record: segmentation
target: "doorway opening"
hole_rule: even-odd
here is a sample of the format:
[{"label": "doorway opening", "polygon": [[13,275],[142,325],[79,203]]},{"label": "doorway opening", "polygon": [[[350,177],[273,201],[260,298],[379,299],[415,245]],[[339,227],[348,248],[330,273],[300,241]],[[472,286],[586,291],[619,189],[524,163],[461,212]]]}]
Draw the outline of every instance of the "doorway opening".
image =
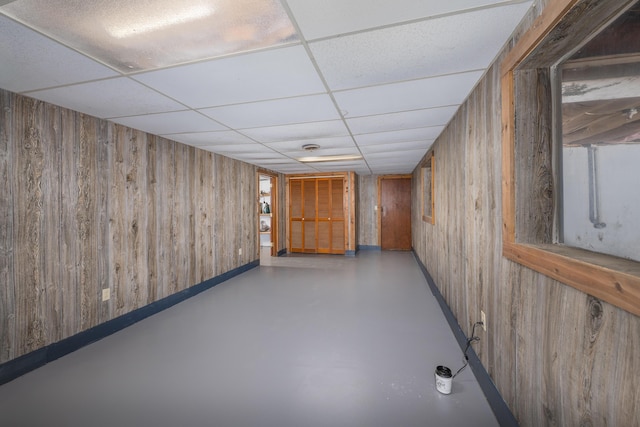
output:
[{"label": "doorway opening", "polygon": [[277,256],[277,197],[276,191],[277,187],[276,182],[277,178],[275,176],[262,172],[258,174],[258,230],[260,254],[260,264],[269,264],[271,257]]}]

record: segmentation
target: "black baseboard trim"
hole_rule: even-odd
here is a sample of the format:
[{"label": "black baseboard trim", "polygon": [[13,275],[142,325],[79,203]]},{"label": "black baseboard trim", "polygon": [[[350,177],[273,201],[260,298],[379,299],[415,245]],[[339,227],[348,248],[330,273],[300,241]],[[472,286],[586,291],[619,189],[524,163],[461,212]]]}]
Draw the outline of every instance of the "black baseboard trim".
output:
[{"label": "black baseboard trim", "polygon": [[[477,379],[480,386],[500,426],[515,427],[519,426],[518,422],[497,389],[494,383],[471,346],[467,353],[469,360],[469,365]],[[465,349],[467,342],[467,337],[458,322],[427,269],[413,250],[414,256],[420,267],[427,281],[432,292],[439,304],[462,351]]]},{"label": "black baseboard trim", "polygon": [[0,385],[7,383],[23,375],[59,358],[121,330],[198,294],[240,274],[259,266],[259,259],[198,284],[101,324],[62,340],[4,363],[0,365]]},{"label": "black baseboard trim", "polygon": [[371,245],[358,245],[357,247],[357,251],[381,251],[381,246]]},{"label": "black baseboard trim", "polygon": [[356,255],[356,251],[352,250],[346,250],[345,252],[345,256],[350,257],[355,257]]},{"label": "black baseboard trim", "polygon": [[283,256],[287,254],[287,249],[285,248],[286,249],[282,249],[276,253],[278,257]]}]

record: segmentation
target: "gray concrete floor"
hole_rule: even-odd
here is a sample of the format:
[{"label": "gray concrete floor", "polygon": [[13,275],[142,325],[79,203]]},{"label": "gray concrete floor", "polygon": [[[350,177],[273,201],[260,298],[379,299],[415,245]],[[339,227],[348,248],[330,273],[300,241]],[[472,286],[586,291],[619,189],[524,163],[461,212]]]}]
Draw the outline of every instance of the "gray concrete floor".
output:
[{"label": "gray concrete floor", "polygon": [[190,299],[0,387],[0,426],[244,426],[303,427],[326,426],[398,427],[421,426],[494,426],[498,424],[470,368],[454,379],[452,395],[441,395],[434,387],[434,368],[441,363],[455,371],[463,364],[461,351],[411,252],[361,252],[354,258],[338,256],[281,257],[221,284]]}]

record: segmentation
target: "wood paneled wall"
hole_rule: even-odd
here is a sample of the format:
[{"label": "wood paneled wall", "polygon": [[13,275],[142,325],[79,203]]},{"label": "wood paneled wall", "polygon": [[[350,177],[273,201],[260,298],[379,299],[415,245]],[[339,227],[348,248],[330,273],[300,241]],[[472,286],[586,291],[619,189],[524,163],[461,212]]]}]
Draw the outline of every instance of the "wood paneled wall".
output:
[{"label": "wood paneled wall", "polygon": [[378,190],[377,186],[378,180],[378,175],[357,175],[357,182],[357,245],[362,246],[379,246],[378,237],[378,221],[377,212],[374,207],[377,205]]},{"label": "wood paneled wall", "polygon": [[[114,318],[208,279],[258,259],[256,195],[256,170],[254,166],[15,94],[0,90],[0,364]],[[111,291],[111,300],[102,303],[101,294],[106,287]]]},{"label": "wood paneled wall", "polygon": [[[420,259],[427,267],[462,328],[468,333],[473,322],[480,320],[480,309],[487,314],[487,332],[480,332],[481,341],[474,346],[483,364],[522,426],[640,426],[640,359],[640,318],[508,260],[502,257],[501,182],[501,130],[500,75],[498,62],[485,76],[433,146],[436,159],[435,198],[436,223],[432,225],[423,221],[420,215],[420,192],[419,168],[414,173],[414,198],[412,206],[413,246]],[[516,34],[521,35],[545,6],[539,0]],[[525,120],[535,123],[538,113],[533,109]]]}]

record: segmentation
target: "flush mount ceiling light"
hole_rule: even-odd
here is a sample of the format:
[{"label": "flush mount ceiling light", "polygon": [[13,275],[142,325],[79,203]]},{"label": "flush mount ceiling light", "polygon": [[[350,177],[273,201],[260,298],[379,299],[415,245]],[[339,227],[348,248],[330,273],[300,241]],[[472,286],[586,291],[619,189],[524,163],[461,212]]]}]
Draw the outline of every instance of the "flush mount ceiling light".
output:
[{"label": "flush mount ceiling light", "polygon": [[38,0],[17,0],[0,7],[2,13],[91,57],[124,73],[149,70],[298,41],[298,36],[279,0],[155,0],[140,2],[125,0],[98,0],[82,2],[75,0],[59,0],[42,2]]},{"label": "flush mount ceiling light", "polygon": [[321,147],[317,144],[306,144],[302,146],[302,149],[306,151],[312,152],[320,148]]},{"label": "flush mount ceiling light", "polygon": [[359,155],[329,155],[327,156],[303,157],[296,159],[300,162],[304,163],[327,162],[344,161],[361,160],[363,156]]}]

